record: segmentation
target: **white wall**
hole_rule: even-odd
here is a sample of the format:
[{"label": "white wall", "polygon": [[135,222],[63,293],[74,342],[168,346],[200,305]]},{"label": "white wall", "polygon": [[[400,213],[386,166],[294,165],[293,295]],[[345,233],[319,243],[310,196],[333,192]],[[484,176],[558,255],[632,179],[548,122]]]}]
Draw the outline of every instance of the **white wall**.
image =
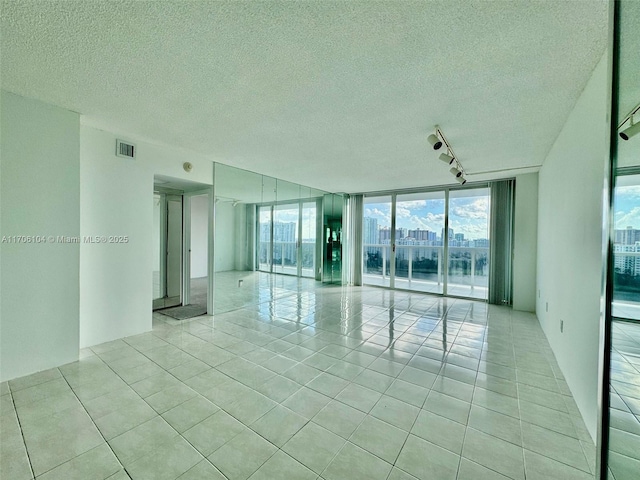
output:
[{"label": "white wall", "polygon": [[[115,138],[127,138],[84,125],[80,127],[81,235],[126,235],[130,239],[124,244],[81,244],[80,279],[82,287],[80,295],[80,346],[84,347],[147,331],[152,328],[153,216],[153,192],[154,174],[189,180],[208,185],[212,184],[213,171],[212,162],[205,157],[181,149],[155,145],[133,139],[138,148],[135,160],[115,156]],[[193,164],[193,171],[187,174],[181,166],[187,161]]]},{"label": "white wall", "polygon": [[513,300],[512,305],[515,310],[534,312],[536,305],[536,261],[537,245],[538,173],[532,173],[516,176],[515,197],[515,212],[513,262],[513,271],[512,275],[513,285]]},{"label": "white wall", "polygon": [[[539,172],[537,287],[541,292],[536,305],[537,315],[592,437],[596,438],[598,387],[598,355],[602,265],[603,193],[605,165],[607,161],[607,63],[605,55],[597,66]],[[560,321],[564,320],[564,333],[560,332]]]},{"label": "white wall", "polygon": [[235,248],[236,244],[235,239],[235,208],[243,208],[239,205],[234,208],[231,202],[221,201],[215,205],[215,239],[215,260],[214,267],[216,272],[230,271],[235,269]]},{"label": "white wall", "polygon": [[208,273],[208,267],[207,263],[208,253],[208,216],[209,200],[207,195],[191,196],[191,260],[190,264],[191,278],[196,278],[207,277]]},{"label": "white wall", "polygon": [[[79,115],[57,107],[1,91],[1,103],[0,224],[0,235],[61,236],[78,237],[80,233],[79,148]],[[77,360],[79,336],[79,243],[54,243],[47,239],[47,243],[2,243],[0,254],[0,287],[2,294],[0,314],[0,380],[3,381]]]}]

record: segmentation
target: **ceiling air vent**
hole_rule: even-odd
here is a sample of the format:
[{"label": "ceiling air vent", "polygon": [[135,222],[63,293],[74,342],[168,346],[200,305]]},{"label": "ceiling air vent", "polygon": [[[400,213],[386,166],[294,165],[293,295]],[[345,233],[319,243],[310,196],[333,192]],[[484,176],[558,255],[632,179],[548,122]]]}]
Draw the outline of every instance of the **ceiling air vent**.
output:
[{"label": "ceiling air vent", "polygon": [[136,150],[135,145],[120,140],[116,140],[116,155],[122,157],[131,158],[135,158],[135,152]]}]

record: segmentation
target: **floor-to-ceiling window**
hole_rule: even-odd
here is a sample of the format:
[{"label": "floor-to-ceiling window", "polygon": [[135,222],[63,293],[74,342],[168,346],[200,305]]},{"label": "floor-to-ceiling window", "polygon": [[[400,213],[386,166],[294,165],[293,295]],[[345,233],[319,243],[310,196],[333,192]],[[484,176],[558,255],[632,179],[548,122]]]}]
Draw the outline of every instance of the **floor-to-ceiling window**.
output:
[{"label": "floor-to-ceiling window", "polygon": [[475,189],[453,190],[449,192],[448,225],[448,255],[447,294],[452,295],[482,299],[486,299],[488,295],[489,249],[489,211],[490,197],[488,188],[473,188]]},{"label": "floor-to-ceiling window", "polygon": [[363,240],[363,284],[481,299],[488,299],[490,189],[486,186],[474,188],[446,189],[435,191],[369,196],[365,196],[363,206],[362,236]]},{"label": "floor-to-ceiling window", "polygon": [[258,264],[259,270],[275,273],[309,277],[315,277],[317,258],[317,231],[318,227],[317,200],[258,205],[258,229],[257,242]]},{"label": "floor-to-ceiling window", "polygon": [[390,195],[379,197],[364,197],[363,220],[363,283],[371,285],[390,286],[391,274],[392,215],[392,200]]},{"label": "floor-to-ceiling window", "polygon": [[316,267],[316,255],[317,249],[316,245],[317,239],[317,201],[302,202],[301,223],[301,275],[307,277],[315,277]]},{"label": "floor-to-ceiling window", "polygon": [[617,180],[614,192],[614,218],[613,259],[614,275],[612,313],[613,317],[620,318],[630,321],[640,321],[640,174],[619,176]]},{"label": "floor-to-ceiling window", "polygon": [[257,239],[258,269],[262,271],[271,272],[272,258],[272,248],[271,244],[272,226],[272,205],[262,205],[258,207],[258,232]]},{"label": "floor-to-ceiling window", "polygon": [[274,206],[273,225],[273,272],[294,275],[298,275],[298,231],[300,210],[300,206],[297,202],[296,204],[283,204]]},{"label": "floor-to-ceiling window", "polygon": [[442,238],[444,230],[445,208],[445,191],[437,191],[409,194],[399,194],[396,198],[396,230],[399,234],[396,239],[395,272],[395,287],[404,289],[434,293],[443,293],[444,281],[444,244]]}]

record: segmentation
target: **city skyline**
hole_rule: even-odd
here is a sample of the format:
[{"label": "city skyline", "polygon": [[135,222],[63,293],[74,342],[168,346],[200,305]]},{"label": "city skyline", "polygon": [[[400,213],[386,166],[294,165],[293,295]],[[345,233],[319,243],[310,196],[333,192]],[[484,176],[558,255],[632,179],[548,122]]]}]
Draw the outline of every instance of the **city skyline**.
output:
[{"label": "city skyline", "polygon": [[[451,195],[449,210],[449,228],[454,230],[455,234],[463,234],[466,240],[489,239],[489,198],[488,194],[459,197]],[[437,234],[439,238],[444,227],[444,198],[432,198],[404,200],[400,194],[397,198],[396,211],[396,228],[408,230],[428,230]],[[367,203],[365,198],[364,216],[377,219],[379,228],[390,228],[391,222],[391,201]]]}]

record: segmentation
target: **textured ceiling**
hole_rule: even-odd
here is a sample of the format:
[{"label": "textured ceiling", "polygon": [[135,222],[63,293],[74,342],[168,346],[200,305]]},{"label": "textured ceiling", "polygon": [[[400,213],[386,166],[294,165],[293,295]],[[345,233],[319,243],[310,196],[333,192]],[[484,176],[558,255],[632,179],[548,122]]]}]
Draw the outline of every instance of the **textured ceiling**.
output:
[{"label": "textured ceiling", "polygon": [[[330,191],[355,192],[451,183],[451,176],[426,143],[426,137],[439,123],[468,173],[541,165],[606,46],[607,3],[602,1],[496,1],[300,2],[28,1],[14,0],[2,2],[2,87],[17,94],[40,99],[84,114],[83,122],[128,135],[193,149],[224,163]],[[486,179],[488,175],[468,176],[472,179]]]}]

